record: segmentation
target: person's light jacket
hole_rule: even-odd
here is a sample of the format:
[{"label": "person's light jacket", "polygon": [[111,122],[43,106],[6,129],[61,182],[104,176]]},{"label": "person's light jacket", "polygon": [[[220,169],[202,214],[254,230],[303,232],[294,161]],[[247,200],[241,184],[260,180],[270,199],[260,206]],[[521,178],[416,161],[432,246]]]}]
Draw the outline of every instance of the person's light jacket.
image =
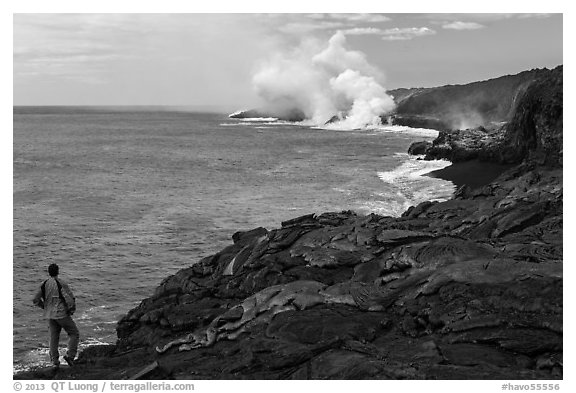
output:
[{"label": "person's light jacket", "polygon": [[[73,314],[76,308],[74,296],[67,283],[59,278],[50,277],[45,283],[45,297],[42,296],[42,288],[40,287],[33,300],[33,304],[44,309],[44,319],[61,319]],[[62,295],[67,304],[65,305],[60,296],[56,279],[60,282]]]}]

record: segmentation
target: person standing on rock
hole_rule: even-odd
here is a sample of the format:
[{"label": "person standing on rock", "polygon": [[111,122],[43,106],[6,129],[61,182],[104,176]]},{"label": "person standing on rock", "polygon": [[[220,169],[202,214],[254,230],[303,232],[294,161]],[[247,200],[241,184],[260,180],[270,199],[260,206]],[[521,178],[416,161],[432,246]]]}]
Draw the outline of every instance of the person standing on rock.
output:
[{"label": "person standing on rock", "polygon": [[63,327],[69,337],[67,352],[63,359],[71,366],[74,366],[74,361],[77,351],[79,340],[79,331],[71,316],[72,316],[76,308],[74,296],[67,283],[58,278],[59,268],[58,264],[51,264],[48,268],[49,277],[40,287],[33,300],[33,304],[44,310],[44,319],[47,319],[50,333],[50,358],[53,365],[57,367],[60,365],[58,348],[59,346],[60,333]]}]

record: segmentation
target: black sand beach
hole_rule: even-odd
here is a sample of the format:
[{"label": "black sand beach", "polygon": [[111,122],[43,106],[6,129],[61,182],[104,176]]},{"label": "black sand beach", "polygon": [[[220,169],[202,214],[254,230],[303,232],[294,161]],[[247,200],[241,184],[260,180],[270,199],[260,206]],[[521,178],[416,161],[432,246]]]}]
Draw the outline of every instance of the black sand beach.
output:
[{"label": "black sand beach", "polygon": [[514,165],[499,164],[499,163],[484,162],[477,160],[454,163],[448,167],[430,172],[426,176],[443,179],[453,182],[458,188],[464,185],[468,185],[472,189],[476,189],[492,182],[500,175],[507,170],[513,167]]}]

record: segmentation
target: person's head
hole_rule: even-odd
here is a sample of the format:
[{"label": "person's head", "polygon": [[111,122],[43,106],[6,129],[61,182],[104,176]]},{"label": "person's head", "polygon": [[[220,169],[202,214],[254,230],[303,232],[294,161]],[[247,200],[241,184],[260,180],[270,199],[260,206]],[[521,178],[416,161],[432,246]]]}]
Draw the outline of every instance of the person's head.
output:
[{"label": "person's head", "polygon": [[54,264],[49,265],[48,270],[48,272],[51,277],[55,277],[58,276],[59,272],[59,267],[57,264],[53,263]]}]

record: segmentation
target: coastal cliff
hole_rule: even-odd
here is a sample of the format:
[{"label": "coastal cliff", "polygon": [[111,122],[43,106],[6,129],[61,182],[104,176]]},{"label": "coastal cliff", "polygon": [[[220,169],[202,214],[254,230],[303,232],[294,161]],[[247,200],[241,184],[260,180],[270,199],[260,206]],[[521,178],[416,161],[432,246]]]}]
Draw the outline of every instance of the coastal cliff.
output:
[{"label": "coastal cliff", "polygon": [[547,69],[534,69],[516,74],[460,85],[449,85],[431,88],[396,89],[387,92],[392,95],[397,106],[393,119],[394,124],[425,128],[433,128],[439,130],[450,130],[480,127],[492,128],[509,121],[515,113],[519,100],[530,86],[535,82],[548,77],[551,71]]},{"label": "coastal cliff", "polygon": [[563,360],[563,295],[562,67],[545,72],[522,89],[507,125],[489,130],[483,128],[442,134],[431,144],[420,145],[420,152],[430,158],[445,157],[457,161],[477,159],[515,165],[490,184],[474,188],[464,186],[447,202],[424,202],[407,210],[401,217],[360,216],[350,211],[306,215],[282,223],[280,228],[270,230],[259,228],[234,234],[231,245],[165,279],[152,295],[117,322],[118,344],[93,346],[83,351],[75,367],[56,370],[41,369],[19,374],[14,378],[99,379],[145,378],[150,379],[562,379]]},{"label": "coastal cliff", "polygon": [[424,154],[426,159],[447,159],[453,162],[459,162],[477,159],[482,161],[507,164],[516,164],[526,159],[540,163],[555,166],[562,165],[563,94],[562,87],[563,70],[561,65],[553,70],[537,73],[540,77],[524,88],[524,92],[517,98],[514,111],[503,125],[497,126],[486,124],[470,129],[441,131],[438,137],[432,142],[416,142],[408,149],[411,154]]}]

